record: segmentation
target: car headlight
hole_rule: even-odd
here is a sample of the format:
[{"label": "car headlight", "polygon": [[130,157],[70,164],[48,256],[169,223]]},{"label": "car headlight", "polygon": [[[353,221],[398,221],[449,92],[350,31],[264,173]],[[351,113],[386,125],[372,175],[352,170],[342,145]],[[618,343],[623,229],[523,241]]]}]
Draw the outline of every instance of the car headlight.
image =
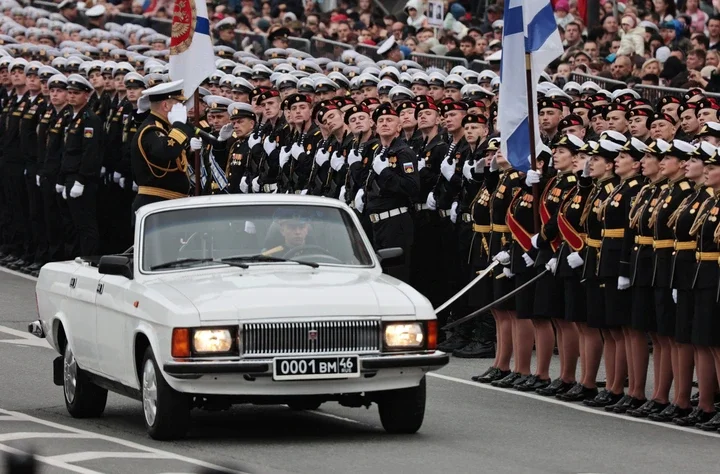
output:
[{"label": "car headlight", "polygon": [[422,348],[424,341],[423,325],[417,321],[410,323],[390,323],[385,326],[384,339],[386,346],[393,349],[408,348]]},{"label": "car headlight", "polygon": [[193,348],[195,353],[208,353],[229,352],[233,347],[233,337],[230,329],[196,329],[193,333]]}]

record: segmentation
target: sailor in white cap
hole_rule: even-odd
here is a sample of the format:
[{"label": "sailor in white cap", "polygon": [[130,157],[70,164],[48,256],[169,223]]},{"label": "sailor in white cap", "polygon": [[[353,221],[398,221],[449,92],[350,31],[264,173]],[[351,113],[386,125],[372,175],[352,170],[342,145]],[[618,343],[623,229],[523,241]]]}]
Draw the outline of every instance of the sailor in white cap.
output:
[{"label": "sailor in white cap", "polygon": [[145,91],[141,97],[149,99],[151,113],[141,125],[132,141],[131,150],[131,164],[138,188],[138,194],[133,203],[133,210],[137,211],[143,205],[164,200],[178,198],[187,196],[190,186],[187,173],[188,163],[184,153],[189,140],[196,134],[194,128],[187,124],[187,111],[183,103],[186,99],[183,94],[183,79],[167,83],[159,84]]},{"label": "sailor in white cap", "polygon": [[230,193],[248,193],[248,184],[246,178],[246,172],[250,155],[250,147],[248,143],[248,139],[255,127],[257,118],[251,105],[247,103],[234,102],[228,107],[228,111],[234,132],[232,138],[228,140],[228,152],[226,156],[226,176],[228,184],[226,190]]},{"label": "sailor in white cap", "polygon": [[456,74],[451,74],[445,78],[444,85],[444,96],[450,98],[454,101],[460,101],[462,98],[461,94],[461,90],[463,86],[467,85],[467,82],[460,76]]},{"label": "sailor in white cap", "polygon": [[377,50],[377,54],[381,56],[386,59],[393,61],[398,62],[404,59],[402,51],[399,48],[399,46],[396,41],[394,35],[390,35],[390,37],[382,43],[380,45]]}]

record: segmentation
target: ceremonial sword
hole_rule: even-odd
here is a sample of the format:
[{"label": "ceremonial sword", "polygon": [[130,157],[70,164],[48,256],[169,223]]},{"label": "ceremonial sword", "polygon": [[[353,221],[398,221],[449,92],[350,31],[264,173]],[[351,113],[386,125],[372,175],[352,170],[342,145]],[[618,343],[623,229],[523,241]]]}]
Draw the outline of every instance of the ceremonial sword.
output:
[{"label": "ceremonial sword", "polygon": [[470,282],[456,294],[443,304],[435,310],[436,314],[442,311],[448,307],[477,283],[490,273],[499,263],[498,261],[493,261],[486,269],[479,273],[477,277]]}]

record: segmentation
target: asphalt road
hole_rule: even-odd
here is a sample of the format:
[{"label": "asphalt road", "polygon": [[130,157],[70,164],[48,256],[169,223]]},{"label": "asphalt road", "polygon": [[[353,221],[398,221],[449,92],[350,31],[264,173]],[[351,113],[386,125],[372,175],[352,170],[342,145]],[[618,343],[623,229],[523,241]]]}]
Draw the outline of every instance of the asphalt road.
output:
[{"label": "asphalt road", "polygon": [[71,419],[64,407],[62,389],[52,384],[51,361],[57,355],[40,340],[25,334],[27,323],[36,317],[33,281],[3,272],[0,276],[0,453],[35,451],[42,461],[41,473],[196,473],[207,467],[223,467],[229,472],[264,473],[462,473],[466,472],[551,473],[711,472],[717,470],[720,434],[663,426],[538,397],[495,389],[469,382],[469,376],[485,369],[491,361],[453,360],[449,366],[428,378],[428,402],[425,422],[419,433],[409,436],[391,436],[383,433],[376,408],[349,409],[330,402],[316,412],[294,412],[284,407],[240,406],[224,413],[194,412],[193,426],[188,438],[177,442],[156,442],[145,436],[140,403],[111,394],[104,417],[93,420]]}]

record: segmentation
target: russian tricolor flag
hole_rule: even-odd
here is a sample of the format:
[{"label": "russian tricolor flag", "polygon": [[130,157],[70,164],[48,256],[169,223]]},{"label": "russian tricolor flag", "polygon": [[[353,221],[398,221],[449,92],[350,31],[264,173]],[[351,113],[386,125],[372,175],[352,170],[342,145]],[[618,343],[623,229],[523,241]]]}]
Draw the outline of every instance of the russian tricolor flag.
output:
[{"label": "russian tricolor flag", "polygon": [[498,121],[501,137],[503,154],[516,170],[527,171],[530,167],[530,148],[525,52],[531,53],[532,73],[532,111],[535,125],[536,151],[541,143],[537,115],[537,97],[536,86],[541,74],[549,64],[562,54],[564,50],[555,19],[550,0],[505,0],[501,72],[500,99]]}]

